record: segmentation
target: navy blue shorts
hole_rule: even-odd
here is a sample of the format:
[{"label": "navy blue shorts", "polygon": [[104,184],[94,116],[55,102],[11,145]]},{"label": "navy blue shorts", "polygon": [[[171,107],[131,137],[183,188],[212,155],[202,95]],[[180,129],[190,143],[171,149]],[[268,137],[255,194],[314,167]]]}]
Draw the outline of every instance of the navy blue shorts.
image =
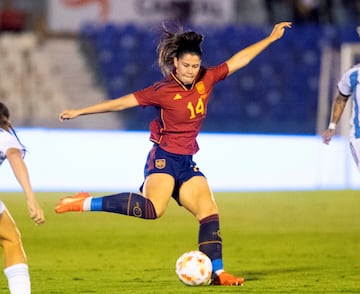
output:
[{"label": "navy blue shorts", "polygon": [[[148,155],[144,170],[144,176],[145,178],[151,174],[156,173],[165,173],[171,175],[175,180],[175,186],[173,191],[172,196],[178,203],[180,206],[179,197],[179,190],[182,184],[188,180],[195,176],[201,176],[205,177],[203,173],[199,169],[196,164],[192,159],[192,155],[180,155],[171,153],[161,149],[158,145],[154,145],[150,151]],[[140,190],[142,193],[144,183],[140,186]]]}]

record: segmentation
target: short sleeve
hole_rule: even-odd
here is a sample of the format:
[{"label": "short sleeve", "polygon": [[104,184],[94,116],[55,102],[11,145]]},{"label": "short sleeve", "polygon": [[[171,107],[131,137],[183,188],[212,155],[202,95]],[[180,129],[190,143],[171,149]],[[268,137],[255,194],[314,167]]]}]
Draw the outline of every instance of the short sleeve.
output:
[{"label": "short sleeve", "polygon": [[156,97],[155,92],[155,87],[153,86],[152,86],[145,88],[146,89],[136,91],[133,93],[139,104],[142,106],[156,105],[157,100],[154,98]]},{"label": "short sleeve", "polygon": [[6,158],[6,154],[8,150],[8,149],[13,148],[21,150],[23,157],[25,154],[25,149],[23,145],[19,142],[17,138],[8,132],[4,130],[0,129],[0,165]]},{"label": "short sleeve", "polygon": [[345,96],[349,96],[352,95],[355,89],[359,83],[359,71],[360,67],[358,66],[354,66],[343,74],[337,86],[340,93]]}]

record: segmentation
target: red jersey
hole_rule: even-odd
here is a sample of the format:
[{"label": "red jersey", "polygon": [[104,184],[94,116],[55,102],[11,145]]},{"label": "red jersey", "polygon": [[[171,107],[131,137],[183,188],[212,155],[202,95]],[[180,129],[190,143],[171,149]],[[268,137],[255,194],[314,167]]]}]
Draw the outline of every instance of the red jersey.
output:
[{"label": "red jersey", "polygon": [[219,80],[225,79],[228,73],[228,67],[226,63],[217,66],[208,68],[201,68],[198,76],[189,89],[172,73],[164,80],[142,90],[134,92],[135,97],[141,106],[154,106],[159,108],[159,116],[150,123],[150,140],[158,144],[163,149],[172,153],[186,155],[194,155],[199,149],[196,138],[200,130],[202,123],[206,116],[207,105],[214,86]]}]

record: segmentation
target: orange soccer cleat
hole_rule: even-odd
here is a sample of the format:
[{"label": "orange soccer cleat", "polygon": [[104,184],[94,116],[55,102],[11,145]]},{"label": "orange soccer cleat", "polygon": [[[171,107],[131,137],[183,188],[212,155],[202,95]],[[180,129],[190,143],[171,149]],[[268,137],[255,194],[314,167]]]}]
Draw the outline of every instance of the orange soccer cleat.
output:
[{"label": "orange soccer cleat", "polygon": [[56,213],[61,213],[73,211],[83,211],[83,205],[86,198],[90,197],[90,194],[86,192],[80,192],[73,196],[70,196],[62,198],[57,204],[55,209]]},{"label": "orange soccer cleat", "polygon": [[242,286],[244,282],[244,278],[240,277],[236,277],[226,272],[222,272],[219,276],[217,276],[212,280],[211,285],[215,285],[234,286]]}]

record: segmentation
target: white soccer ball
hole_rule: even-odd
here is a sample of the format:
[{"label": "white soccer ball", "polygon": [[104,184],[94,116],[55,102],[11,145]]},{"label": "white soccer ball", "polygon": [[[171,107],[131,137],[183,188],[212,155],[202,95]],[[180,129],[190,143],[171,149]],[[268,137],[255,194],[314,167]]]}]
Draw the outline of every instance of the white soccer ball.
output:
[{"label": "white soccer ball", "polygon": [[180,256],[176,262],[176,273],[178,277],[184,284],[192,286],[207,285],[211,282],[212,269],[212,265],[211,261],[207,255],[200,251],[191,251],[185,253]]}]

